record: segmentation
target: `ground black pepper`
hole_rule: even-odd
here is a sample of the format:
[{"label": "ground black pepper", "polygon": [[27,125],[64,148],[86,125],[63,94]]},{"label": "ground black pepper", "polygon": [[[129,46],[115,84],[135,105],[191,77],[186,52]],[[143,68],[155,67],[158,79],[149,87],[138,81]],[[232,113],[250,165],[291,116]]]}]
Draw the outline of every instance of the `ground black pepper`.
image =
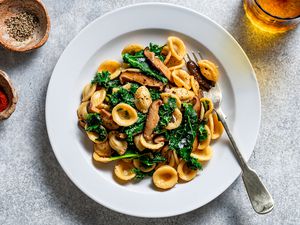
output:
[{"label": "ground black pepper", "polygon": [[37,16],[32,13],[24,11],[22,11],[11,17],[5,20],[4,22],[7,27],[7,33],[13,38],[17,41],[21,42],[26,40],[32,36],[39,23],[39,20]]}]

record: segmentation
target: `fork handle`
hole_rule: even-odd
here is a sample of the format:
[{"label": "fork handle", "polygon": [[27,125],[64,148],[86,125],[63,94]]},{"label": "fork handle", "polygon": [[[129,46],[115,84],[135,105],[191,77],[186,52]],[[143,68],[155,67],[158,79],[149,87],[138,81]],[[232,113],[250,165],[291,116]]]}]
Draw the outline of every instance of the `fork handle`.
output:
[{"label": "fork handle", "polygon": [[217,114],[219,119],[223,125],[224,128],[232,145],[234,154],[242,170],[242,175],[243,181],[247,191],[247,193],[253,208],[257,213],[261,214],[265,214],[273,210],[274,204],[273,198],[255,171],[248,166],[243,157],[234,139],[226,122],[224,115],[221,110],[215,110]]}]

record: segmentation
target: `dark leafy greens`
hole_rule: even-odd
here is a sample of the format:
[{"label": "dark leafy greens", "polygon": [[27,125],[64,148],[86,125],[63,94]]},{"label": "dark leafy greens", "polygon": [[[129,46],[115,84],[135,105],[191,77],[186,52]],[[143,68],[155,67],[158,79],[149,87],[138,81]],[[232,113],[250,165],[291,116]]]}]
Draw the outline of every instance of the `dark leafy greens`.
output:
[{"label": "dark leafy greens", "polygon": [[85,130],[88,131],[97,133],[99,136],[97,140],[102,141],[107,137],[107,133],[106,129],[102,126],[102,121],[100,115],[96,113],[89,113],[87,116],[86,123],[87,125]]},{"label": "dark leafy greens", "polygon": [[162,61],[166,60],[165,59],[165,56],[161,54],[163,47],[164,49],[164,45],[162,46],[160,46],[156,44],[150,43],[149,46],[149,50],[155,54],[155,56],[156,56]]},{"label": "dark leafy greens", "polygon": [[101,71],[103,72],[97,72],[94,78],[91,82],[93,84],[97,84],[102,87],[104,87],[106,88],[108,92],[110,92],[112,88],[117,87],[121,85],[119,79],[111,80],[110,79],[110,72],[106,71]]},{"label": "dark leafy greens", "polygon": [[114,106],[121,102],[128,104],[133,107],[135,107],[134,100],[134,95],[139,86],[138,84],[132,83],[131,84],[131,88],[128,90],[122,87],[120,87],[118,91],[113,93],[110,95],[108,95],[109,99],[110,102],[112,106]]},{"label": "dark leafy greens", "polygon": [[142,51],[138,52],[134,55],[128,54],[130,53],[125,53],[123,56],[123,61],[126,63],[130,64],[131,67],[140,69],[141,71],[147,75],[152,77],[164,83],[167,83],[168,81],[169,80],[157,71],[149,66],[145,57],[143,53],[143,49]]},{"label": "dark leafy greens", "polygon": [[204,123],[200,123],[198,131],[198,139],[200,142],[206,140],[208,136],[207,130],[205,129],[205,125]]},{"label": "dark leafy greens", "polygon": [[166,136],[169,141],[169,148],[176,151],[177,154],[187,162],[188,167],[194,170],[198,169],[202,169],[202,165],[194,158],[190,156],[192,150],[192,146],[199,126],[197,114],[193,108],[192,104],[183,103],[184,112],[183,116],[183,120],[180,126],[176,129],[166,132]]},{"label": "dark leafy greens", "polygon": [[124,128],[124,130],[123,130],[127,136],[126,140],[131,144],[133,143],[133,139],[134,135],[135,135],[142,132],[144,129],[145,124],[146,120],[146,115],[139,112],[138,113],[138,118],[137,122],[132,125],[128,127]]},{"label": "dark leafy greens", "polygon": [[145,167],[150,167],[154,165],[155,163],[164,162],[166,161],[166,158],[164,157],[159,153],[155,153],[152,159],[149,154],[144,154],[139,157],[140,163]]},{"label": "dark leafy greens", "polygon": [[155,133],[159,134],[164,132],[165,131],[164,129],[168,124],[171,120],[172,119],[172,115],[174,111],[177,106],[176,105],[176,99],[174,98],[169,98],[167,103],[163,104],[159,109],[159,113],[160,119],[158,124],[156,128],[155,129]]},{"label": "dark leafy greens", "polygon": [[136,174],[135,179],[136,180],[138,181],[143,179],[148,176],[151,177],[152,177],[152,176],[154,172],[154,170],[153,170],[149,172],[144,172],[139,169],[135,168],[131,170]]},{"label": "dark leafy greens", "polygon": [[148,88],[149,91],[152,99],[152,101],[154,101],[160,98],[160,91],[156,89],[152,88]]}]

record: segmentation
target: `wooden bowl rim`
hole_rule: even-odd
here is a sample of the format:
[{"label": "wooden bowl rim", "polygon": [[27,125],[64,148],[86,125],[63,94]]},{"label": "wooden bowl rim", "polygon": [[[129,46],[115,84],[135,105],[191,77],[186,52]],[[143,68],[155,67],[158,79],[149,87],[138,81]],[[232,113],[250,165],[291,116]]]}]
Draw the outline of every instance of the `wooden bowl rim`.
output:
[{"label": "wooden bowl rim", "polygon": [[[41,0],[32,0],[32,1],[41,6],[43,12],[44,12],[46,20],[46,30],[44,35],[42,39],[35,45],[31,47],[26,48],[26,45],[24,48],[20,49],[15,48],[10,45],[6,45],[8,44],[0,38],[0,45],[1,45],[6,49],[16,52],[27,52],[38,48],[44,45],[48,39],[51,25],[50,22],[50,18],[47,10],[44,4]],[[8,0],[0,0],[0,4],[4,2],[5,1],[10,1]],[[13,0],[16,1],[18,0]]]},{"label": "wooden bowl rim", "polygon": [[[0,86],[0,88],[4,89],[9,91],[12,97],[13,98],[9,99],[10,105],[8,108],[1,112],[0,113],[0,121],[6,119],[10,117],[11,115],[15,110],[18,99],[18,96],[16,92],[8,75],[4,71],[0,70],[0,76],[2,79],[3,77],[5,81],[4,85]],[[10,97],[9,95],[8,97]]]}]

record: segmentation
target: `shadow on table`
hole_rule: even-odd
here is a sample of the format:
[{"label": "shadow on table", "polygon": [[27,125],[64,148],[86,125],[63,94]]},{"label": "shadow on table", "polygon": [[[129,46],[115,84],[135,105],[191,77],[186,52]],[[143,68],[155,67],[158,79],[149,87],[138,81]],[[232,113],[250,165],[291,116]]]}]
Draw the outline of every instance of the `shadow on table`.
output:
[{"label": "shadow on table", "polygon": [[[22,67],[28,61],[33,60],[34,57],[37,53],[39,49],[29,52],[23,53],[15,52],[4,49],[1,45],[0,48],[0,69],[8,69],[12,68],[17,69],[18,67]],[[2,68],[3,65],[5,65],[5,68]]]}]

